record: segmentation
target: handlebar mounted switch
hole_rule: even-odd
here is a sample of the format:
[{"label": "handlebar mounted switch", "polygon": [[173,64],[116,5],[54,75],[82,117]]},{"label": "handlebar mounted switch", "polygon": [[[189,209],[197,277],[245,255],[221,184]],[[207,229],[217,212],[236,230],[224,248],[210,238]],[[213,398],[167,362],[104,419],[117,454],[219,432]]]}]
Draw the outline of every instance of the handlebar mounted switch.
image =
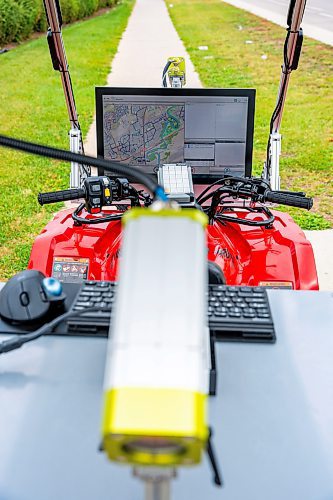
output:
[{"label": "handlebar mounted switch", "polygon": [[114,198],[122,199],[127,198],[130,196],[130,187],[129,182],[127,178],[117,178],[115,183],[116,185],[115,190],[116,188],[116,195]]},{"label": "handlebar mounted switch", "polygon": [[113,192],[110,180],[108,177],[93,176],[86,178],[84,183],[86,194],[86,201],[85,203],[87,212],[94,214],[101,212],[103,206],[109,206],[112,204],[113,196]]}]

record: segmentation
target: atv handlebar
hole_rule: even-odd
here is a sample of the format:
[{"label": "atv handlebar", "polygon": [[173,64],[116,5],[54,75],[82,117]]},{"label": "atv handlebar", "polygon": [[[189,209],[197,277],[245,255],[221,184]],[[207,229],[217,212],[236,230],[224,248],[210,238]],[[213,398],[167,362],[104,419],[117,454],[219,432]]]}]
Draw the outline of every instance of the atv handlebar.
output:
[{"label": "atv handlebar", "polygon": [[67,201],[80,199],[85,197],[86,193],[85,189],[80,188],[78,189],[70,189],[52,192],[42,193],[38,193],[38,201],[40,205]]},{"label": "atv handlebar", "polygon": [[273,191],[267,190],[264,195],[265,201],[266,201],[283,205],[291,206],[309,210],[313,207],[313,198],[308,198],[304,196],[299,196],[299,195],[283,193],[278,191]]},{"label": "atv handlebar", "polygon": [[[217,217],[229,222],[270,227],[274,219],[274,215],[262,205],[268,202],[310,210],[314,204],[312,198],[306,197],[304,193],[283,191],[272,191],[267,181],[260,178],[244,178],[231,176],[218,180],[219,185],[214,191],[208,192],[216,183],[206,188],[196,200],[196,206],[208,214],[210,222]],[[38,201],[41,205],[46,204],[81,199],[85,199],[72,216],[77,224],[99,223],[122,218],[120,214],[105,214],[99,218],[83,218],[78,216],[84,207],[88,213],[93,214],[100,213],[104,207],[115,205],[114,201],[130,200],[131,206],[141,206],[142,200],[145,206],[149,206],[153,201],[150,196],[146,197],[142,191],[138,192],[129,182],[127,178],[110,178],[106,176],[92,176],[85,178],[83,188],[63,190],[55,192],[42,193],[38,194]],[[251,212],[265,213],[266,219],[260,221],[254,221],[236,217],[223,213],[230,206],[226,206],[227,200],[231,198],[236,199],[244,199],[252,202],[247,209]],[[205,207],[204,203],[211,199],[210,208]]]},{"label": "atv handlebar", "polygon": [[146,193],[139,192],[132,186],[126,178],[112,178],[105,176],[90,176],[85,179],[84,184],[82,188],[70,189],[53,192],[39,193],[38,197],[38,201],[40,205],[67,201],[72,200],[84,200],[75,211],[72,216],[77,224],[95,224],[115,220],[119,220],[119,214],[104,215],[99,218],[83,218],[79,216],[84,207],[89,214],[97,214],[101,212],[104,207],[109,207],[113,205],[118,201],[129,200],[132,206],[141,206],[140,201],[143,200],[146,206],[152,202],[152,198]]},{"label": "atv handlebar", "polygon": [[[261,178],[257,178],[253,177],[249,178],[234,177],[230,176],[218,181],[219,187],[214,191],[209,193],[210,185],[198,198],[198,203],[203,207],[204,203],[211,199],[211,203],[209,208],[203,208],[212,223],[216,218],[233,223],[271,227],[272,222],[272,216],[274,222],[274,215],[269,211],[268,207],[261,206],[268,202],[297,207],[303,209],[311,210],[313,203],[312,198],[307,198],[304,193],[300,192],[276,191],[272,191],[267,181]],[[268,220],[258,221],[247,220],[237,216],[229,216],[226,212],[227,208],[230,212],[230,197],[234,199],[242,199],[250,201],[250,205],[247,208],[249,212],[265,213]]]}]

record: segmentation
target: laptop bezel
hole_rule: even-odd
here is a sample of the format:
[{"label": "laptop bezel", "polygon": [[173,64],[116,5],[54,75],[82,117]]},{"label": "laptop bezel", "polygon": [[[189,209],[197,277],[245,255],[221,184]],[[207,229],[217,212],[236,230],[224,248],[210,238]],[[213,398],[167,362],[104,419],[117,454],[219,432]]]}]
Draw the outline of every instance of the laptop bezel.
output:
[{"label": "laptop bezel", "polygon": [[[207,96],[212,97],[248,97],[247,126],[245,160],[245,177],[250,177],[252,173],[253,139],[254,135],[255,102],[256,89],[245,89],[231,88],[225,89],[203,88],[184,88],[180,89],[164,88],[110,87],[95,87],[96,119],[97,156],[104,159],[103,109],[103,95],[127,95],[150,96],[194,96],[203,97]],[[223,177],[221,174],[203,174],[193,173],[193,182],[196,184],[209,184]],[[98,175],[106,175],[115,176],[110,172],[99,169]]]}]

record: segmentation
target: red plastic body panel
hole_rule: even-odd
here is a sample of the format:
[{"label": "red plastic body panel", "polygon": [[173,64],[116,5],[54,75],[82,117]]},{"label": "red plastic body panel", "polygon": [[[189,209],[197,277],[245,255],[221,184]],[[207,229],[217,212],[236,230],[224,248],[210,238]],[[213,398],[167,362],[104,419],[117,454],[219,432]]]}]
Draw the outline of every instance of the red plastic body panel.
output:
[{"label": "red plastic body panel", "polygon": [[[302,231],[288,214],[274,211],[275,219],[272,229],[267,229],[230,223],[215,222],[207,228],[208,258],[220,266],[228,284],[257,286],[262,282],[289,282],[297,290],[319,290],[315,262],[312,247]],[[54,257],[89,258],[89,280],[117,280],[119,253],[121,242],[121,221],[116,221],[95,225],[75,226],[71,215],[72,209],[59,211],[52,220],[35,240],[27,268],[39,270],[51,277]],[[238,217],[259,218],[258,214],[240,211]]]}]

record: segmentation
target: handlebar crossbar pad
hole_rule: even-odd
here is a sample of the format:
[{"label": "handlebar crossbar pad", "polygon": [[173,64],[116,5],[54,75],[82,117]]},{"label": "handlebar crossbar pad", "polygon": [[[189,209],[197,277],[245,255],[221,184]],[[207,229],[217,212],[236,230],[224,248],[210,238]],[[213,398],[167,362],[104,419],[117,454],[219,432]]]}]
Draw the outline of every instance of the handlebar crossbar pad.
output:
[{"label": "handlebar crossbar pad", "polygon": [[71,189],[45,193],[38,193],[38,201],[40,205],[62,202],[72,200],[80,199],[85,197],[85,190],[81,188],[77,189]]},{"label": "handlebar crossbar pad", "polygon": [[313,199],[301,196],[294,195],[292,194],[282,193],[278,191],[268,191],[265,195],[266,201],[283,205],[291,206],[305,209],[310,210],[313,205]]}]

